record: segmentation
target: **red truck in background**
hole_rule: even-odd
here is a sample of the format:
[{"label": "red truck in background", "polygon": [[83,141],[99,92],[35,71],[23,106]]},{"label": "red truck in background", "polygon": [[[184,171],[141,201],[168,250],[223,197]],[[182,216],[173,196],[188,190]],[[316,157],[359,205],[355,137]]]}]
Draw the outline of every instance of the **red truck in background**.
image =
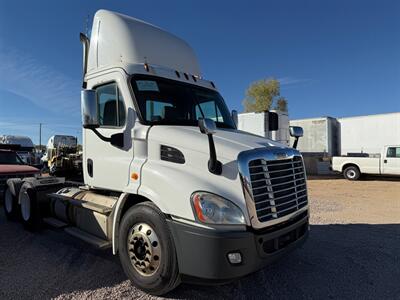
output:
[{"label": "red truck in background", "polygon": [[[5,213],[6,217],[10,219],[16,216],[19,211],[18,206],[18,201],[13,195],[7,187],[7,180],[11,179],[19,182],[21,178],[30,177],[34,176],[35,174],[39,174],[39,169],[33,167],[26,164],[19,156],[16,152],[12,150],[0,149],[0,198],[3,198],[3,206]],[[12,186],[18,189],[18,183]]]}]

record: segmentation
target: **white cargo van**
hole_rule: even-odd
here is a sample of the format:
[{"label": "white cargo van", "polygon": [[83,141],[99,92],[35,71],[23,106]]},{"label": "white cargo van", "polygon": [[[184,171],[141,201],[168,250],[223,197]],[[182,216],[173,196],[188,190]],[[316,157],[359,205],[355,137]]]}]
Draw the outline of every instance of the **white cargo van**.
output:
[{"label": "white cargo van", "polygon": [[20,211],[22,223],[29,229],[36,229],[44,221],[101,248],[111,247],[114,254],[118,253],[124,271],[136,286],[149,293],[158,295],[166,293],[185,280],[216,283],[230,281],[260,269],[303,243],[308,235],[309,212],[306,179],[301,153],[277,142],[236,130],[236,113],[231,114],[213,82],[203,79],[194,52],[186,42],[152,25],[124,15],[100,9],[94,16],[91,40],[81,33],[84,50],[84,74],[82,95],[84,183],[75,185],[56,177],[29,178],[8,181],[9,210]]}]

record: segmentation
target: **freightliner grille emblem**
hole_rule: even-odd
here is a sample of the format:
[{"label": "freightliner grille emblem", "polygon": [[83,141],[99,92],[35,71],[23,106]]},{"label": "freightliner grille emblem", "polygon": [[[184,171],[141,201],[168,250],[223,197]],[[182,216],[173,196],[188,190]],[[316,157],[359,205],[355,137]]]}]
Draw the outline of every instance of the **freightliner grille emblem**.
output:
[{"label": "freightliner grille emblem", "polygon": [[283,152],[279,152],[275,153],[275,155],[277,159],[282,159],[287,158],[287,154]]}]

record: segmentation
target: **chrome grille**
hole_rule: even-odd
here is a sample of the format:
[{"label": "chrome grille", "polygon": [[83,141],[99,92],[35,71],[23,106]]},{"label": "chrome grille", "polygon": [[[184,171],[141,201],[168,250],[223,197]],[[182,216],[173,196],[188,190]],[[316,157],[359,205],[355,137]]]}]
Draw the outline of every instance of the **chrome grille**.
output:
[{"label": "chrome grille", "polygon": [[250,181],[253,198],[255,205],[257,217],[260,222],[264,222],[282,217],[293,213],[307,205],[308,201],[306,186],[306,181],[303,163],[300,156],[295,156],[289,159],[274,160],[256,159],[249,162]]}]

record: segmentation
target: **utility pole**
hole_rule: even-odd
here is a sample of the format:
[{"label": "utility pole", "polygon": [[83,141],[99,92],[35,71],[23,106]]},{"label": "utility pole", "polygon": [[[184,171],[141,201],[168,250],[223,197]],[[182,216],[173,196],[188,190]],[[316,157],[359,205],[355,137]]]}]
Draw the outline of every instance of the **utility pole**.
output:
[{"label": "utility pole", "polygon": [[42,152],[42,145],[41,141],[42,133],[42,123],[39,123],[39,151]]}]

